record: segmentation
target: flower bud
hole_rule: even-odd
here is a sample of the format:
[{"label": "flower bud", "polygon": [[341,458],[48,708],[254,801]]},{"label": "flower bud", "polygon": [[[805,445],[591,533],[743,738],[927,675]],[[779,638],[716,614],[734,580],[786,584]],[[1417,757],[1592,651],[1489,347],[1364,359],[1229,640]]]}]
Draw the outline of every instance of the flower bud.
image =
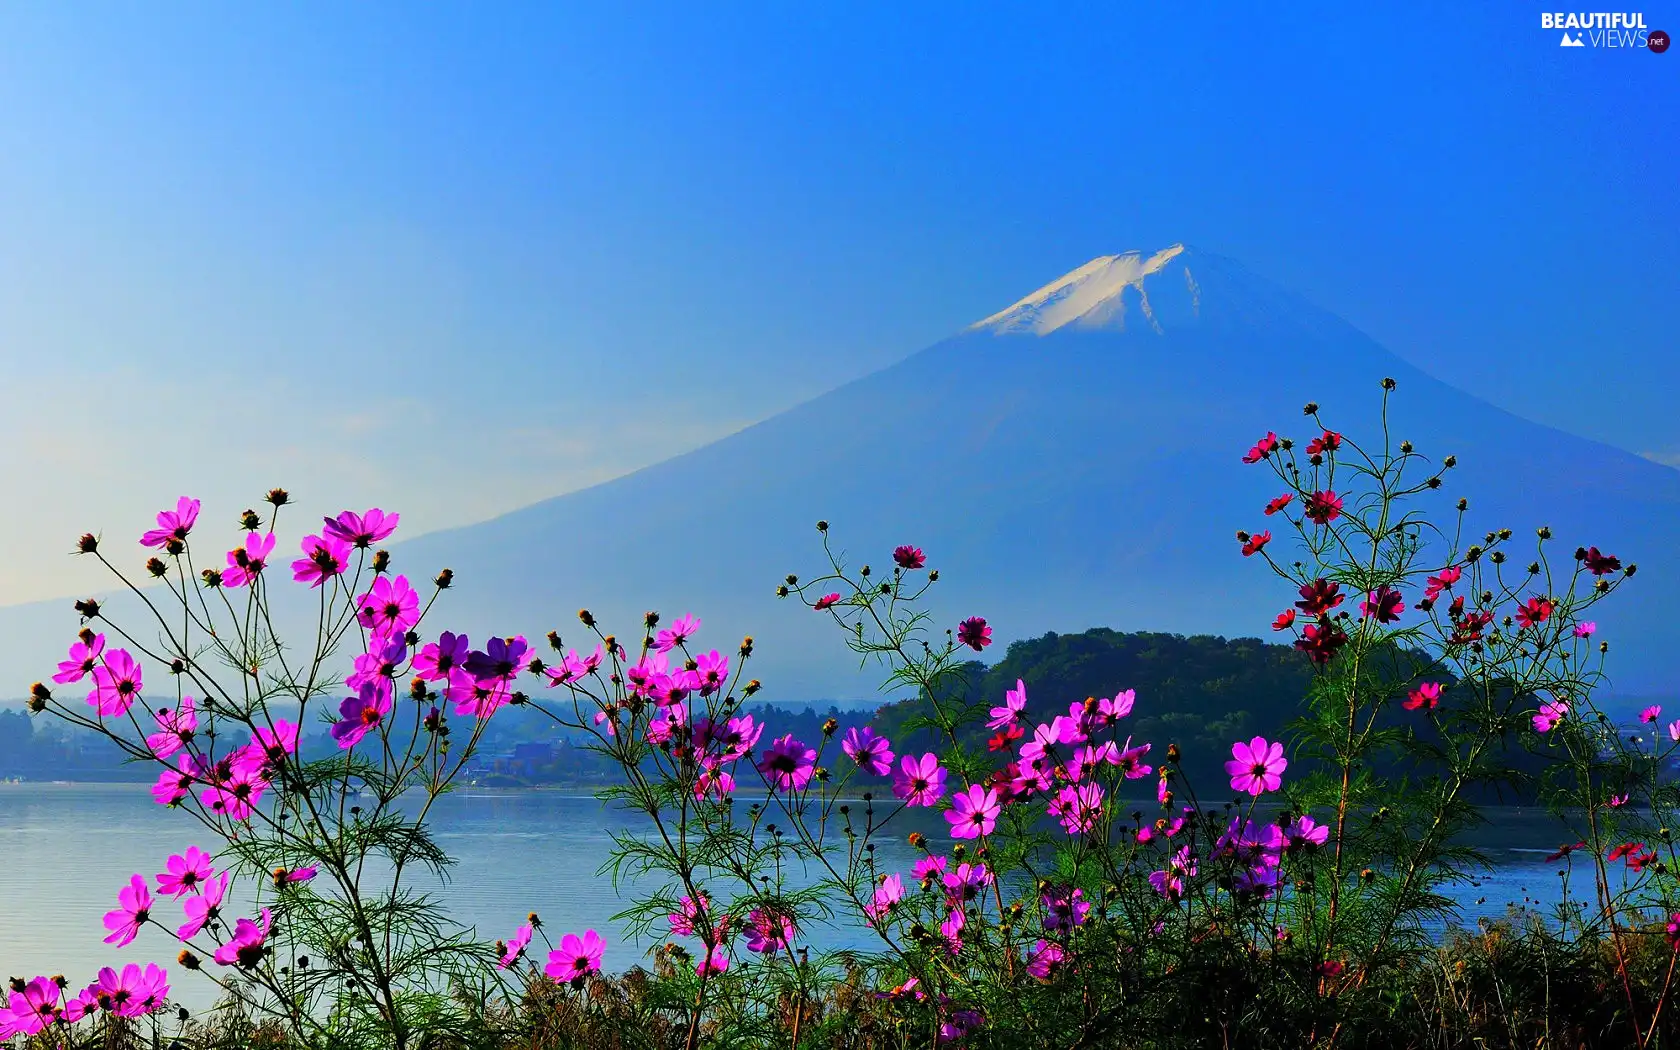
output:
[{"label": "flower bud", "polygon": [[201,577],[206,588],[217,588],[221,586],[222,580],[222,575],[220,571],[213,569],[207,568],[201,571]]},{"label": "flower bud", "polygon": [[388,571],[391,556],[388,550],[381,549],[376,551],[373,557],[371,565],[372,571],[376,574],[383,574]]},{"label": "flower bud", "polygon": [[285,489],[277,487],[269,490],[265,497],[265,501],[276,507],[284,506],[289,503],[289,494]]},{"label": "flower bud", "polygon": [[1310,416],[1318,412],[1320,406],[1315,402],[1308,402],[1303,409],[1303,414],[1309,416]]},{"label": "flower bud", "polygon": [[644,614],[644,626],[650,630],[657,625],[660,619],[659,613],[655,611],[649,611]]},{"label": "flower bud", "polygon": [[434,584],[437,589],[448,589],[452,585],[454,573],[452,569],[446,567],[437,574],[434,578]]},{"label": "flower bud", "polygon": [[580,621],[585,627],[593,628],[597,622],[588,609],[584,608],[580,608],[577,614]]},{"label": "flower bud", "polygon": [[825,520],[819,520],[816,525],[817,530],[821,533],[827,533],[830,524]]},{"label": "flower bud", "polygon": [[786,598],[790,592],[788,586],[782,585],[777,587],[775,593],[778,598]]},{"label": "flower bud", "polygon": [[166,575],[168,571],[167,565],[160,559],[153,557],[147,560],[145,567],[149,574],[156,578],[160,578]]},{"label": "flower bud", "polygon": [[739,654],[743,659],[751,656],[754,648],[754,637],[750,636],[744,636],[739,649]]},{"label": "flower bud", "polygon": [[1403,455],[1410,455],[1414,449],[1412,443],[1408,440],[1403,440],[1400,445],[1400,450]]},{"label": "flower bud", "polygon": [[929,582],[937,582],[939,575],[938,569],[930,571],[928,576]]},{"label": "flower bud", "polygon": [[96,553],[98,546],[98,539],[91,533],[85,533],[78,539],[77,548],[80,553]]},{"label": "flower bud", "polygon": [[97,600],[91,598],[75,601],[74,606],[75,610],[86,620],[98,618],[100,614],[100,604]]},{"label": "flower bud", "polygon": [[199,958],[191,951],[187,949],[183,949],[177,956],[177,961],[179,965],[188,970],[198,970],[201,964]]},{"label": "flower bud", "polygon": [[242,512],[239,524],[246,531],[255,531],[261,527],[261,519],[253,509],[248,508]]},{"label": "flower bud", "polygon": [[1175,742],[1168,745],[1166,752],[1167,760],[1172,763],[1178,763],[1181,758],[1181,749]]},{"label": "flower bud", "polygon": [[752,696],[762,688],[761,681],[754,679],[749,681],[743,689],[743,693],[747,696]]},{"label": "flower bud", "polygon": [[907,842],[914,849],[925,850],[927,842],[926,838],[921,832],[911,832],[908,837]]}]

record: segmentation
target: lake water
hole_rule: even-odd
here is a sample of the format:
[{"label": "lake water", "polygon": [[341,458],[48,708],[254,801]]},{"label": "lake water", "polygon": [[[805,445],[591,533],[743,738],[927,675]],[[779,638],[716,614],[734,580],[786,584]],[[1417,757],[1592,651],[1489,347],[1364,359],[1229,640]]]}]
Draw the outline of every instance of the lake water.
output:
[{"label": "lake water", "polygon": [[[102,943],[101,915],[115,906],[115,894],[132,873],[155,874],[167,856],[190,844],[213,845],[184,814],[156,807],[144,785],[0,784],[0,976],[64,973],[74,982],[86,982],[100,966],[156,961],[170,966],[178,999],[194,1009],[209,1004],[213,990],[207,982],[173,965],[176,949],[157,928],[148,928],[136,943],[120,950]],[[508,936],[530,910],[538,912],[555,941],[562,933],[595,928],[608,938],[607,968],[623,968],[641,961],[650,944],[634,945],[614,931],[608,917],[624,908],[609,878],[596,874],[611,849],[611,831],[637,826],[635,817],[610,810],[591,797],[544,790],[447,795],[434,809],[437,839],[456,860],[450,899],[461,922],[476,926],[486,941]],[[1508,904],[1534,900],[1549,906],[1559,898],[1558,865],[1541,862],[1562,836],[1550,818],[1538,811],[1500,808],[1477,842],[1497,866],[1492,874],[1460,889],[1463,922],[1504,914]],[[898,835],[877,846],[883,870],[908,870],[916,856]],[[851,938],[843,928],[817,935],[832,945]],[[174,905],[165,903],[166,922],[176,923]]]}]

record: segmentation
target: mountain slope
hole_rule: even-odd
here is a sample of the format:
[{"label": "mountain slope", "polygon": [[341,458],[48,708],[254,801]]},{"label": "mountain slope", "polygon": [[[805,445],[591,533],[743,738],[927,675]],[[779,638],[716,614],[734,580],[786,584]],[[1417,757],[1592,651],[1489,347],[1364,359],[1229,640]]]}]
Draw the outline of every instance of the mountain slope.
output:
[{"label": "mountain slope", "polygon": [[[1599,621],[1614,648],[1617,691],[1655,691],[1676,682],[1664,658],[1677,639],[1659,604],[1676,582],[1680,472],[1513,416],[1417,371],[1344,322],[1220,258],[1178,246],[1160,252],[1101,257],[946,341],[723,440],[602,485],[549,500],[475,526],[416,538],[396,549],[399,566],[423,578],[445,564],[457,570],[439,625],[539,635],[553,627],[581,642],[574,610],[586,606],[622,637],[635,637],[643,609],[702,616],[702,642],[730,651],[744,632],[759,640],[752,674],[766,681],[768,700],[868,695],[882,674],[859,668],[827,619],[772,595],[786,572],[812,578],[824,567],[813,522],[825,517],[851,562],[888,566],[894,544],[917,543],[942,572],[934,607],[944,622],[979,613],[992,621],[1000,640],[1097,626],[1184,632],[1259,635],[1289,596],[1261,564],[1238,557],[1233,531],[1263,525],[1259,509],[1274,492],[1268,469],[1242,466],[1238,457],[1265,430],[1303,435],[1302,402],[1319,401],[1333,424],[1359,438],[1375,434],[1382,376],[1397,379],[1392,431],[1433,457],[1456,453],[1460,462],[1436,506],[1444,513],[1461,494],[1472,499],[1472,529],[1553,527],[1560,556],[1592,542],[1640,563],[1642,572]],[[41,615],[28,609],[0,610],[0,639],[39,635]],[[54,639],[67,637],[72,622],[55,611]],[[38,676],[57,641],[29,663]]]}]

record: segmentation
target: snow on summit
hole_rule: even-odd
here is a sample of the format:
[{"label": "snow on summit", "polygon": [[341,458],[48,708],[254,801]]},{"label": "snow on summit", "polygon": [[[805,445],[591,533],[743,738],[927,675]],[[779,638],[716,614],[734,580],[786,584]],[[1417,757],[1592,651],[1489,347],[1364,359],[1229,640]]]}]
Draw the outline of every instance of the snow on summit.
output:
[{"label": "snow on summit", "polygon": [[1187,306],[1192,315],[1198,310],[1199,290],[1189,267],[1185,246],[1178,243],[1146,257],[1141,251],[1099,257],[1062,276],[1001,311],[974,324],[971,329],[1007,333],[1047,335],[1066,326],[1125,330],[1130,325],[1146,325],[1158,334],[1163,330],[1158,308],[1161,295],[1165,291],[1178,306]]}]

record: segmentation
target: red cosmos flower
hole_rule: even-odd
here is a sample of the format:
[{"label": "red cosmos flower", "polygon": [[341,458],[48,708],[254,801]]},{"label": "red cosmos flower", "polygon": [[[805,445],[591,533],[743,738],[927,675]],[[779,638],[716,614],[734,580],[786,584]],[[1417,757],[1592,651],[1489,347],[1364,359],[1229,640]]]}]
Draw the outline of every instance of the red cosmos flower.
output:
[{"label": "red cosmos flower", "polygon": [[1629,868],[1636,873],[1643,871],[1645,867],[1655,862],[1657,858],[1655,851],[1647,851],[1633,854],[1628,856],[1626,861]]},{"label": "red cosmos flower", "polygon": [[1400,592],[1387,585],[1381,585],[1376,589],[1368,593],[1367,597],[1360,605],[1361,615],[1367,618],[1375,618],[1381,623],[1389,623],[1397,621],[1400,617],[1403,604]]},{"label": "red cosmos flower", "polygon": [[1252,536],[1244,542],[1241,550],[1242,556],[1247,557],[1259,552],[1270,542],[1272,535],[1269,530]]},{"label": "red cosmos flower", "polygon": [[1310,616],[1319,616],[1327,613],[1341,604],[1344,596],[1339,593],[1339,583],[1319,579],[1300,587],[1298,592],[1302,600],[1296,602],[1295,606]]},{"label": "red cosmos flower", "polygon": [[900,545],[894,551],[894,561],[901,568],[909,570],[919,569],[925,566],[925,555],[921,548],[910,545]]},{"label": "red cosmos flower", "polygon": [[1306,447],[1305,451],[1310,455],[1335,452],[1340,446],[1342,439],[1340,434],[1326,429],[1321,437],[1313,439]]},{"label": "red cosmos flower", "polygon": [[1011,724],[1001,729],[988,740],[988,751],[999,752],[1009,750],[1014,741],[1024,736],[1024,730],[1018,725]]},{"label": "red cosmos flower", "polygon": [[1621,562],[1619,557],[1602,553],[1594,546],[1587,549],[1583,556],[1582,560],[1589,571],[1596,576],[1601,576],[1621,569]]},{"label": "red cosmos flower", "polygon": [[1437,682],[1424,682],[1409,692],[1406,700],[1402,701],[1401,706],[1405,710],[1433,709],[1438,706],[1443,687]]},{"label": "red cosmos flower", "polygon": [[1342,498],[1332,490],[1321,490],[1313,493],[1306,498],[1303,511],[1307,518],[1320,525],[1327,525],[1342,515],[1344,503]]},{"label": "red cosmos flower", "polygon": [[1291,502],[1293,498],[1293,494],[1286,493],[1271,500],[1264,509],[1264,513],[1269,516],[1275,514],[1280,511]]},{"label": "red cosmos flower", "polygon": [[1252,464],[1258,462],[1262,459],[1266,458],[1278,447],[1278,438],[1275,432],[1269,432],[1258,441],[1243,458],[1243,463]]},{"label": "red cosmos flower", "polygon": [[1462,569],[1457,566],[1449,566],[1436,576],[1429,576],[1426,582],[1425,599],[1434,600],[1442,590],[1449,589],[1462,578]]},{"label": "red cosmos flower", "polygon": [[829,608],[836,604],[840,598],[840,594],[837,592],[825,595],[819,598],[813,606],[814,610],[821,611]]},{"label": "red cosmos flower", "polygon": [[991,629],[983,617],[970,617],[960,622],[957,634],[958,641],[978,652],[991,644]]},{"label": "red cosmos flower", "polygon": [[1519,608],[1516,614],[1516,620],[1520,628],[1535,627],[1545,622],[1550,616],[1554,610],[1555,606],[1551,599],[1541,597],[1532,598],[1524,605]]},{"label": "red cosmos flower", "polygon": [[1304,627],[1303,636],[1294,643],[1295,648],[1308,654],[1315,664],[1327,664],[1339,648],[1347,642],[1346,636],[1332,624],[1322,623]]},{"label": "red cosmos flower", "polygon": [[[1634,857],[1647,846],[1642,842],[1629,842],[1612,848],[1607,855],[1607,860],[1612,862],[1621,859]],[[1632,864],[1631,859],[1627,863]]]},{"label": "red cosmos flower", "polygon": [[1290,629],[1294,623],[1296,616],[1294,609],[1286,609],[1276,617],[1272,624],[1272,630],[1280,632]]},{"label": "red cosmos flower", "polygon": [[1557,851],[1548,855],[1544,859],[1544,863],[1551,863],[1566,857],[1575,850],[1586,848],[1587,844],[1585,841],[1579,841],[1573,844],[1567,844],[1560,846]]}]

